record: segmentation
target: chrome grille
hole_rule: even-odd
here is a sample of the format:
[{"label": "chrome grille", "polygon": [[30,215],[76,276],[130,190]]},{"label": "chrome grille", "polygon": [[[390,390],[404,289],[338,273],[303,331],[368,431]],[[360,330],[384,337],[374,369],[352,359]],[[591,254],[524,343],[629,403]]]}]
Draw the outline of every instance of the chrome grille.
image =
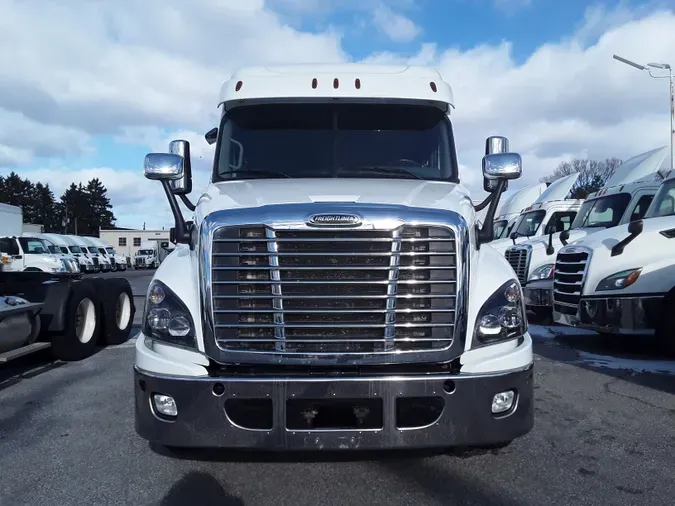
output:
[{"label": "chrome grille", "polygon": [[402,226],[394,230],[278,230],[260,225],[217,228],[213,234],[211,266],[213,322],[216,341],[221,349],[231,351],[280,352],[286,354],[348,353],[353,354],[444,350],[451,346],[454,335],[457,283],[456,241],[452,229],[435,226]]},{"label": "chrome grille", "polygon": [[526,284],[531,255],[530,254],[530,249],[522,247],[510,247],[505,252],[505,257],[515,272],[522,286]]},{"label": "chrome grille", "polygon": [[555,266],[553,298],[554,310],[560,313],[571,315],[576,315],[578,309],[583,287],[583,284],[590,254],[582,250],[573,250],[573,252],[568,252],[563,249],[558,253]]}]

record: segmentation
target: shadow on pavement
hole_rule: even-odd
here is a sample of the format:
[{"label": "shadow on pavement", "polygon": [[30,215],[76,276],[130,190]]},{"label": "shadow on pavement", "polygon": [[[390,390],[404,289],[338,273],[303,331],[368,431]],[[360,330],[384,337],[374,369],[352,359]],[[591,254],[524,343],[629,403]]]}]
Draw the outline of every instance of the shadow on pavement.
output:
[{"label": "shadow on pavement", "polygon": [[565,327],[554,325],[547,325],[538,328],[548,335],[533,335],[534,349],[536,354],[547,359],[562,362],[639,385],[675,395],[675,360],[664,356],[658,344],[652,339],[641,336],[625,336],[603,335],[592,332],[581,332],[576,328],[574,334]]},{"label": "shadow on pavement", "polygon": [[239,498],[228,494],[214,477],[206,473],[200,472],[190,472],[173,485],[172,487],[159,503],[160,506],[185,506],[191,504],[202,506],[244,506],[244,502]]}]

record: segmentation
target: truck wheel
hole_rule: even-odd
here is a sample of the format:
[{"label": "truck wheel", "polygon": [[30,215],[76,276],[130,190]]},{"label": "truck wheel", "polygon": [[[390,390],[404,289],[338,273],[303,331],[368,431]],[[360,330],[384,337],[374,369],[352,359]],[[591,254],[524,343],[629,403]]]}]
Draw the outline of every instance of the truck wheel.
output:
[{"label": "truck wheel", "polygon": [[99,308],[98,299],[92,285],[86,282],[77,282],[72,284],[68,300],[65,309],[65,331],[52,337],[52,350],[57,359],[68,361],[75,361],[83,359],[93,354],[96,346],[99,332]]},{"label": "truck wheel", "polygon": [[102,330],[102,340],[104,344],[109,345],[120,344],[128,340],[134,320],[135,308],[132,290],[129,281],[124,278],[101,278],[96,281],[96,289],[100,296],[100,319]]}]

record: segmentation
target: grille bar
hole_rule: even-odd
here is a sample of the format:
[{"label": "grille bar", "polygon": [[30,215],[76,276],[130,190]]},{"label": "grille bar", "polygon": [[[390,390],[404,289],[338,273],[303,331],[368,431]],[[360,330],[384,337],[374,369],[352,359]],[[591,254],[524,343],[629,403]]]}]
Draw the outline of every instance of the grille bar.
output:
[{"label": "grille bar", "polygon": [[255,224],[221,227],[214,230],[211,246],[211,311],[216,344],[221,350],[262,353],[280,353],[284,355],[329,354],[368,355],[397,352],[435,352],[449,349],[453,343],[457,300],[458,271],[457,246],[453,230],[442,226],[404,225],[394,230],[310,229],[280,229]]},{"label": "grille bar", "polygon": [[556,260],[554,276],[553,297],[554,310],[564,314],[573,315],[577,314],[582,293],[585,276],[590,258],[590,254],[586,251],[582,251],[568,252],[563,249],[558,254]]}]

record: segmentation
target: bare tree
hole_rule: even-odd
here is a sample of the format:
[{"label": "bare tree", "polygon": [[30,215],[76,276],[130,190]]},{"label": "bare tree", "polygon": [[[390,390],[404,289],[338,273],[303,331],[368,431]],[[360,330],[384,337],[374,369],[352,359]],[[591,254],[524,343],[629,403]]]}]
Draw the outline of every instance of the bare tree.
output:
[{"label": "bare tree", "polygon": [[584,198],[589,194],[594,192],[601,188],[619,165],[623,162],[617,158],[610,158],[603,160],[575,159],[569,161],[561,162],[549,176],[544,177],[539,181],[549,183],[575,173],[579,173],[579,177],[570,192],[570,198]]}]

